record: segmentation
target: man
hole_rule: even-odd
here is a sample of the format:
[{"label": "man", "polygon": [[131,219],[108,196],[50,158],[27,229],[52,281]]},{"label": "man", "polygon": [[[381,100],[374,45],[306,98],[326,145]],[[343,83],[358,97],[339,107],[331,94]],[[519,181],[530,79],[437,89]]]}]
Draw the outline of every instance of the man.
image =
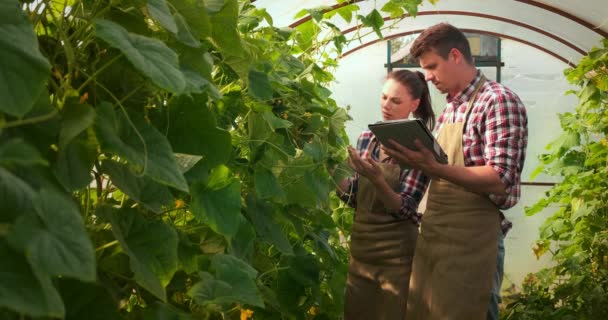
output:
[{"label": "man", "polygon": [[501,224],[502,210],[510,208],[518,202],[520,195],[520,177],[524,162],[527,143],[527,118],[525,108],[517,95],[507,88],[486,78],[474,65],[468,41],[461,31],[451,25],[442,23],[425,30],[412,45],[411,53],[425,71],[426,80],[431,82],[442,92],[447,94],[447,104],[437,123],[437,139],[449,158],[448,165],[438,163],[430,151],[417,141],[419,151],[411,150],[394,143],[384,151],[403,165],[418,169],[431,177],[427,204],[415,253],[408,303],[407,319],[424,320],[443,319],[481,320],[486,318],[493,288],[497,262],[497,250],[502,241]]}]

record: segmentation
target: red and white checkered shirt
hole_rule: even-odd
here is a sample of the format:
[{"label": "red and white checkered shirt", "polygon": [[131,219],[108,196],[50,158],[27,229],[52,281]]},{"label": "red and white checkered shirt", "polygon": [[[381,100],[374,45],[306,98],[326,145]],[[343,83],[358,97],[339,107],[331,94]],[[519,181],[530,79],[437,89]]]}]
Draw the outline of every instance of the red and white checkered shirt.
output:
[{"label": "red and white checkered shirt", "polygon": [[[399,219],[410,219],[415,223],[419,223],[421,218],[420,214],[417,211],[418,206],[425,192],[429,182],[428,177],[418,170],[405,169],[400,171],[400,182],[399,189],[395,191],[401,196],[401,208],[396,212],[391,212],[392,215]],[[371,131],[368,130],[361,133],[358,139],[356,148],[361,158],[365,159],[371,158],[378,162],[380,153],[380,144]],[[356,196],[358,189],[358,183],[359,175],[355,173],[350,179],[350,192],[343,194],[339,194],[340,198],[351,206],[356,208]],[[397,164],[390,158],[386,158],[384,162]]]},{"label": "red and white checkered shirt", "polygon": [[[521,174],[525,159],[528,135],[526,109],[517,95],[509,89],[494,81],[487,80],[480,89],[476,97],[464,129],[463,148],[465,166],[478,166],[489,165],[499,174],[500,178],[507,187],[507,195],[490,195],[489,198],[501,209],[508,209],[514,206],[520,200],[520,192]],[[480,80],[481,73],[479,70],[476,77],[460,94],[447,98],[447,105],[438,119],[435,134],[439,132],[445,123],[455,123],[465,121],[465,114],[467,106],[476,85]]]}]

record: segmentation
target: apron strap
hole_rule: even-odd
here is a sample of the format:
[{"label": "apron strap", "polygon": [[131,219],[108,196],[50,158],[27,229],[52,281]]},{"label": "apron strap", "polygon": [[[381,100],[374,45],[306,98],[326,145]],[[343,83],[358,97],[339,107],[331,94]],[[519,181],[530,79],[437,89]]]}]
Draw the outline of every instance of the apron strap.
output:
[{"label": "apron strap", "polygon": [[481,74],[480,80],[479,81],[476,85],[473,93],[469,101],[468,100],[467,108],[465,112],[465,116],[463,124],[463,134],[465,131],[466,125],[474,103],[478,93],[481,88],[486,81],[486,78],[484,74]]}]

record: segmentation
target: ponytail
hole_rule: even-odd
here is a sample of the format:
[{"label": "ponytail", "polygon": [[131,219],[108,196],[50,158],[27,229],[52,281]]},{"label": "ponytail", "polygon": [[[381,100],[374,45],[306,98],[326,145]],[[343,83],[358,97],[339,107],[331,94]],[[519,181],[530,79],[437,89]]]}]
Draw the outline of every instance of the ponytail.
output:
[{"label": "ponytail", "polygon": [[419,79],[422,85],[422,89],[420,97],[420,103],[414,114],[416,117],[421,118],[426,125],[430,130],[433,130],[435,126],[435,115],[433,110],[430,96],[430,92],[428,84],[423,73],[419,71],[415,72]]},{"label": "ponytail", "polygon": [[408,70],[397,70],[388,74],[387,79],[393,79],[406,87],[414,99],[420,99],[420,102],[417,108],[414,112],[414,116],[421,119],[430,130],[433,130],[435,123],[435,115],[432,107],[429,88],[426,80],[424,74],[418,71],[413,72]]}]

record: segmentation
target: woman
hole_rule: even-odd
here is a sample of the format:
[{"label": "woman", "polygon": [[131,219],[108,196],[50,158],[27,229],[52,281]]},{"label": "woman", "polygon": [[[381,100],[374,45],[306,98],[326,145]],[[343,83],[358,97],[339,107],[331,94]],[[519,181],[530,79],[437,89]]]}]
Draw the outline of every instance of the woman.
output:
[{"label": "woman", "polygon": [[[392,320],[405,318],[408,289],[411,267],[418,231],[419,216],[416,210],[428,183],[427,177],[417,170],[400,169],[399,165],[386,156],[371,131],[364,131],[358,139],[357,150],[349,147],[349,165],[356,171],[355,175],[339,184],[338,193],[343,201],[356,208],[355,219],[351,235],[350,258],[346,292],[345,313],[345,320],[362,319]],[[435,118],[430,101],[429,89],[422,73],[405,70],[390,72],[382,89],[381,110],[384,121],[408,118],[412,114],[423,121],[431,130],[434,125]]]}]

